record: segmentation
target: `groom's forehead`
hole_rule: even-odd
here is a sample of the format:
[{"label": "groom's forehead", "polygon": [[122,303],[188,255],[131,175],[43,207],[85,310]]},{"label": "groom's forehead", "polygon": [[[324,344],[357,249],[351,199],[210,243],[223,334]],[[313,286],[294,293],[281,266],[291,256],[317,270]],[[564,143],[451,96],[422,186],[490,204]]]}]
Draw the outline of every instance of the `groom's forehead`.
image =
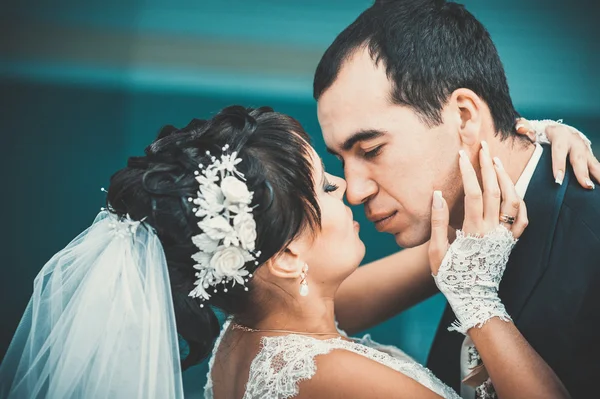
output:
[{"label": "groom's forehead", "polygon": [[397,105],[386,102],[374,107],[368,106],[362,107],[358,106],[354,109],[343,107],[338,108],[334,102],[326,103],[328,99],[324,98],[324,102],[319,101],[318,108],[318,117],[323,137],[329,151],[337,153],[352,150],[358,143],[380,139],[391,135],[404,121],[405,115],[396,109]]},{"label": "groom's forehead", "polygon": [[404,124],[404,118],[408,116],[396,109],[398,105],[392,103],[382,94],[381,98],[375,99],[363,98],[343,99],[336,95],[328,97],[326,92],[317,105],[318,118],[321,128],[321,132],[326,145],[328,152],[338,155],[344,152],[348,152],[362,142],[371,142],[391,135],[398,130],[399,126]]},{"label": "groom's forehead", "polygon": [[[317,101],[317,109],[320,119],[336,119],[338,124],[352,116],[359,117],[364,113],[372,113],[382,106],[390,103],[392,86],[382,63],[375,64],[366,51],[356,54],[344,62],[330,86],[323,91]],[[368,126],[360,126],[360,128],[368,128]]]}]

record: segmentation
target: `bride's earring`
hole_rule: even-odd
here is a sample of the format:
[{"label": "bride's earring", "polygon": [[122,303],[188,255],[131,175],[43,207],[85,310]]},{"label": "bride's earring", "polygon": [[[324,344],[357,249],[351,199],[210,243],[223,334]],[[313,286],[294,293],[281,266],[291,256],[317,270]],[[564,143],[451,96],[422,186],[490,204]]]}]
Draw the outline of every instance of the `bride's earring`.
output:
[{"label": "bride's earring", "polygon": [[299,291],[301,296],[307,296],[309,292],[309,290],[308,285],[306,281],[306,277],[308,272],[308,266],[306,263],[303,268],[300,276],[301,278],[300,287],[300,291]]}]

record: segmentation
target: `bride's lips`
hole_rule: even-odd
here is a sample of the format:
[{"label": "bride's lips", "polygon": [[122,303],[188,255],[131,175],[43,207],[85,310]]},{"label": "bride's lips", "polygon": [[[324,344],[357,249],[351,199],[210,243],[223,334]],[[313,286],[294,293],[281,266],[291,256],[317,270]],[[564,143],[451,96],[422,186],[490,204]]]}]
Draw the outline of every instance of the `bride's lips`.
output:
[{"label": "bride's lips", "polygon": [[385,230],[393,220],[396,215],[397,215],[397,211],[395,211],[383,217],[374,218],[372,219],[374,223],[377,230],[381,232]]},{"label": "bride's lips", "polygon": [[353,221],[354,227],[357,232],[360,230],[360,225],[357,221]]}]

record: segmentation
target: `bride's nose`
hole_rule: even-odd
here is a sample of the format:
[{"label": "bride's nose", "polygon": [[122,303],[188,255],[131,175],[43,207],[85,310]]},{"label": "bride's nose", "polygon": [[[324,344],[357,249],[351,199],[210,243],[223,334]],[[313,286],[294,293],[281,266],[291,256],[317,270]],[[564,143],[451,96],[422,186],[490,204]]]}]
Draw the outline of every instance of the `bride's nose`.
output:
[{"label": "bride's nose", "polygon": [[338,190],[336,190],[341,197],[342,198],[343,198],[346,192],[347,186],[346,180],[342,178],[337,176],[333,176],[334,183],[338,186]]}]

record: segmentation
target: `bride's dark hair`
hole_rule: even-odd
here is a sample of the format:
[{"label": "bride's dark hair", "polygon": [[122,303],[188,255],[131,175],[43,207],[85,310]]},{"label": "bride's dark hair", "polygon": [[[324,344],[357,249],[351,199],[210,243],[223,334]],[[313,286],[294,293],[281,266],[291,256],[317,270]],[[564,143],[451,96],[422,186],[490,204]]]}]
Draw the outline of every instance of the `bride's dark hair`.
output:
[{"label": "bride's dark hair", "polygon": [[[256,249],[261,251],[259,265],[280,251],[304,229],[318,230],[320,223],[320,212],[313,183],[313,172],[310,160],[310,142],[308,136],[296,120],[266,107],[256,109],[233,106],[224,109],[209,120],[194,119],[182,129],[166,125],[160,132],[157,138],[145,151],[145,156],[129,158],[127,167],[112,175],[107,197],[108,208],[120,216],[128,214],[135,220],[143,219],[154,228],[164,248],[168,266],[178,332],[188,342],[189,354],[182,361],[183,370],[198,363],[208,355],[219,332],[219,322],[211,306],[200,307],[200,300],[188,296],[196,279],[191,255],[198,251],[190,237],[201,233],[197,218],[192,211],[193,205],[187,199],[196,196],[199,187],[194,175],[200,162],[208,164],[206,152],[218,157],[224,144],[229,144],[229,151],[237,151],[242,162],[236,166],[246,177],[249,190],[254,192],[252,207],[256,206],[253,213],[257,226]],[[252,298],[252,279],[247,293],[239,284],[224,293],[222,289],[212,295],[208,303],[228,314],[242,314],[247,312]],[[252,273],[256,268],[253,261],[245,266]]]}]

